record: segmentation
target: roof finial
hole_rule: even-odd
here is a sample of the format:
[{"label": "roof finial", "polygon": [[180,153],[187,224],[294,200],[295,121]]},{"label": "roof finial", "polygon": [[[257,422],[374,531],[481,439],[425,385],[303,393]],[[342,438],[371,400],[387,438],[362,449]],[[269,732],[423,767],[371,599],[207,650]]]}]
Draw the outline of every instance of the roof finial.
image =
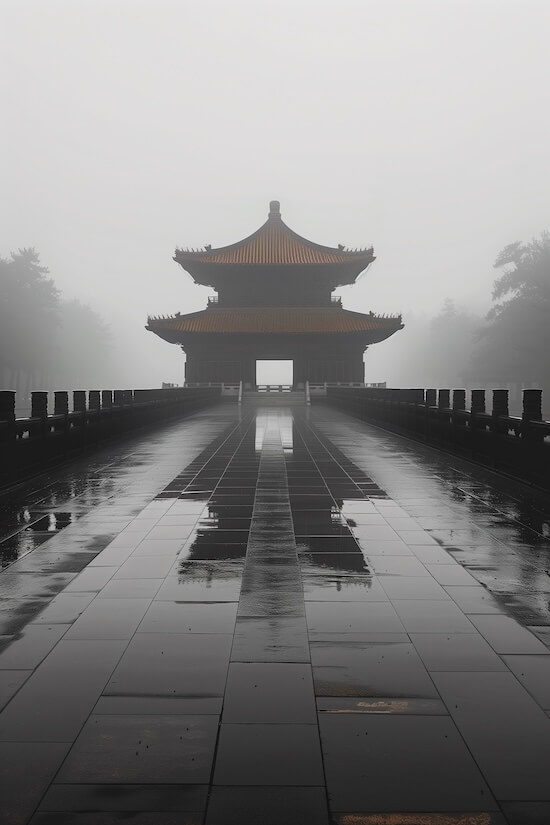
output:
[{"label": "roof finial", "polygon": [[275,217],[280,218],[281,217],[280,210],[280,201],[274,200],[269,203],[270,209],[268,217],[271,218]]}]

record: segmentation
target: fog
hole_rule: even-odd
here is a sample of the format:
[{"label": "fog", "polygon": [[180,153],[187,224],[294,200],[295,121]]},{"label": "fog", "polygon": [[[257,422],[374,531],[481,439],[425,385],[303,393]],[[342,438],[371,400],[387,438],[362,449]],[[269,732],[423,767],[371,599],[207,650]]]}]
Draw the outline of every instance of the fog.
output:
[{"label": "fog", "polygon": [[[0,80],[4,123],[0,161],[3,189],[0,258],[20,248],[35,247],[65,301],[77,299],[98,313],[110,327],[109,352],[101,357],[108,380],[135,387],[183,381],[182,353],[144,329],[147,314],[187,313],[204,308],[209,291],[196,285],[172,259],[175,246],[227,245],[250,234],[266,220],[269,200],[280,199],[283,220],[298,233],[325,245],[374,246],[377,260],[354,286],[340,290],[346,309],[404,314],[405,329],[367,352],[367,380],[402,384],[434,384],[449,356],[439,346],[437,363],[423,355],[410,362],[422,327],[438,316],[449,297],[460,312],[482,318],[490,308],[495,259],[502,248],[517,240],[528,241],[550,227],[548,61],[550,5],[543,1],[398,0],[234,2],[144,0],[3,0],[0,10],[4,70]],[[472,338],[469,331],[462,340],[466,361]],[[90,345],[83,334],[74,345],[86,352]]]}]

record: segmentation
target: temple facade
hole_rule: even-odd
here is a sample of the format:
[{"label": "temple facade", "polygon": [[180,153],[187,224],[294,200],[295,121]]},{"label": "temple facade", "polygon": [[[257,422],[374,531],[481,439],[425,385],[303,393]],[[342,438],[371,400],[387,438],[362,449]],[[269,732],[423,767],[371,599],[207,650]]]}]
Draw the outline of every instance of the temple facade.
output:
[{"label": "temple facade", "polygon": [[234,244],[216,249],[208,246],[200,250],[177,249],[173,259],[199,284],[212,287],[216,293],[203,311],[169,317],[150,317],[146,328],[170,343],[179,345],[186,354],[185,383],[239,383],[253,388],[256,382],[256,360],[293,360],[294,386],[310,383],[364,383],[364,352],[369,345],[382,341],[403,327],[400,316],[384,317],[345,310],[331,292],[339,286],[353,284],[375,259],[372,247],[350,251],[341,246],[332,248],[308,241],[291,230],[281,219],[279,202],[272,200],[267,221],[252,235]]}]

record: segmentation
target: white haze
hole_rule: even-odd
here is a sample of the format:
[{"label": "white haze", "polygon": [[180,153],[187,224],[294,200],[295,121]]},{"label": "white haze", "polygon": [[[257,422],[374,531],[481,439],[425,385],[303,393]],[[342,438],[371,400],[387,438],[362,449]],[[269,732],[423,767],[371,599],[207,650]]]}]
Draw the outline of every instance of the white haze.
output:
[{"label": "white haze", "polygon": [[[85,300],[111,324],[128,386],[182,380],[182,353],[143,329],[147,314],[195,311],[204,308],[208,291],[196,285],[171,259],[175,246],[225,245],[250,234],[266,219],[269,199],[280,199],[283,219],[300,234],[325,245],[374,246],[377,260],[355,287],[341,290],[346,308],[418,315],[435,315],[447,297],[482,313],[489,307],[495,254],[513,240],[527,240],[550,226],[548,78],[549,74],[550,6],[545,0],[477,0],[313,2],[118,0],[3,0],[1,5],[3,145],[0,160],[3,195],[0,247],[2,257],[19,247],[35,246],[65,296]],[[369,351],[368,380],[392,380],[391,370],[407,347],[407,329]]]}]

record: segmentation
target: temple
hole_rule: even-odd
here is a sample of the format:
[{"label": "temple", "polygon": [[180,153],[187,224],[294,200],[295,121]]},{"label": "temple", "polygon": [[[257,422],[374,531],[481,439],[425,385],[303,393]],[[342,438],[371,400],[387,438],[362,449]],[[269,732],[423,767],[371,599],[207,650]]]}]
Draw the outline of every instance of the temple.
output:
[{"label": "temple", "polygon": [[332,248],[308,241],[291,230],[281,219],[279,202],[272,200],[267,221],[252,235],[234,244],[216,249],[208,246],[201,250],[176,250],[174,259],[199,284],[212,287],[217,294],[209,299],[206,310],[172,317],[150,317],[146,328],[170,343],[180,345],[186,355],[185,383],[242,383],[246,387],[256,386],[256,360],[292,360],[295,387],[309,383],[364,383],[364,352],[369,345],[382,341],[403,327],[401,316],[385,317],[345,310],[332,292],[339,286],[353,284],[375,259],[372,248],[348,250],[342,245]]}]

